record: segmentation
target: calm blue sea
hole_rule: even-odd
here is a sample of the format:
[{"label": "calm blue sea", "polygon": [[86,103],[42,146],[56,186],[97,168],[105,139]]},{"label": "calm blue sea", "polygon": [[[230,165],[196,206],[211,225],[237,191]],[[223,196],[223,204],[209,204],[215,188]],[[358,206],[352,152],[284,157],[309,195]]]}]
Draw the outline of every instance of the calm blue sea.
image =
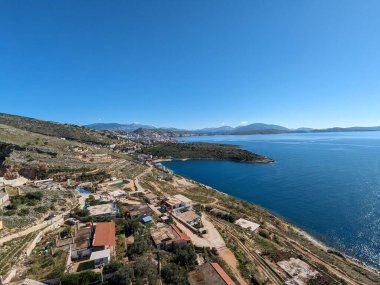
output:
[{"label": "calm blue sea", "polygon": [[256,203],[283,217],[321,240],[325,243],[380,269],[380,132],[355,132],[353,133],[329,133],[229,136],[191,137],[182,140],[189,141],[199,141],[238,144],[249,150],[273,158],[277,162],[270,164],[255,164],[208,160],[172,161],[163,163],[175,172],[213,187],[230,195]]}]

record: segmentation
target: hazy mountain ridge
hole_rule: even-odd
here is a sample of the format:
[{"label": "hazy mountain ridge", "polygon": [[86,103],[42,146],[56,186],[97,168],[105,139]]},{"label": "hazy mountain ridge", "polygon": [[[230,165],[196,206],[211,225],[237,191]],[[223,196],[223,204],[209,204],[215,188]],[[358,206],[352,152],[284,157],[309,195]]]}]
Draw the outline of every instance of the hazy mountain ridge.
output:
[{"label": "hazy mountain ridge", "polygon": [[269,131],[271,133],[281,131],[286,132],[291,130],[283,126],[260,123],[256,123],[244,126],[233,127],[229,126],[213,127],[191,130],[167,127],[162,127],[158,128],[150,125],[136,124],[101,123],[95,123],[84,126],[86,127],[98,130],[111,130],[129,132],[133,132],[139,129],[146,129],[161,130],[165,130],[172,131],[176,133],[209,134],[217,133],[218,134],[235,134],[251,132],[258,133],[265,133]]},{"label": "hazy mountain ridge", "polygon": [[85,127],[101,130],[107,130],[131,133],[139,129],[146,129],[155,130],[159,133],[167,133],[167,135],[183,136],[194,135],[238,135],[261,134],[295,133],[304,132],[339,132],[362,131],[380,131],[380,126],[368,127],[349,127],[345,128],[339,127],[335,127],[323,129],[316,129],[305,127],[295,129],[291,129],[280,125],[260,123],[255,123],[243,126],[232,127],[230,126],[212,127],[192,130],[166,127],[162,127],[158,128],[150,125],[136,124],[99,123],[87,125]]},{"label": "hazy mountain ridge", "polygon": [[111,123],[95,123],[87,125],[83,126],[85,127],[98,130],[115,130],[127,132],[132,132],[136,130],[141,128],[148,129],[156,129],[156,127],[149,125],[142,124],[136,123],[127,124]]}]

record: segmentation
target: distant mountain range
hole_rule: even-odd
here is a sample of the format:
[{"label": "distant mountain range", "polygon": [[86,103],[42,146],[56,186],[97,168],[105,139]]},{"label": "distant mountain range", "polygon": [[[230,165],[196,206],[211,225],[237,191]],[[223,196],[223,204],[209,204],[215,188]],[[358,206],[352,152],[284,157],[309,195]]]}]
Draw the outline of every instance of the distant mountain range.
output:
[{"label": "distant mountain range", "polygon": [[303,127],[296,129],[290,129],[283,126],[271,124],[257,123],[237,127],[225,126],[192,130],[164,127],[158,128],[154,126],[135,123],[129,124],[107,123],[96,123],[94,124],[86,125],[86,127],[98,130],[108,130],[129,133],[137,131],[141,133],[141,129],[147,129],[162,133],[168,131],[172,134],[179,135],[219,135],[223,134],[228,135],[237,135],[260,134],[265,134],[288,133],[293,132],[297,133],[306,132],[338,132],[361,131],[380,131],[380,126],[370,127],[356,127],[342,128],[338,127],[323,129],[315,129]]},{"label": "distant mountain range", "polygon": [[213,128],[207,128],[191,130],[165,127],[158,128],[154,126],[135,123],[130,124],[108,123],[93,123],[95,124],[85,125],[86,127],[98,130],[107,130],[127,132],[133,132],[140,129],[165,130],[182,133],[205,134],[243,134],[247,133],[248,134],[253,132],[258,133],[267,133],[288,132],[292,130],[282,126],[259,123],[252,124],[244,126],[232,127],[228,126],[224,126]]},{"label": "distant mountain range", "polygon": [[146,125],[137,123],[126,124],[112,123],[94,123],[89,125],[85,125],[85,127],[98,130],[117,130],[127,132],[132,132],[136,130],[141,128],[146,129],[156,129],[156,127],[150,125]]}]

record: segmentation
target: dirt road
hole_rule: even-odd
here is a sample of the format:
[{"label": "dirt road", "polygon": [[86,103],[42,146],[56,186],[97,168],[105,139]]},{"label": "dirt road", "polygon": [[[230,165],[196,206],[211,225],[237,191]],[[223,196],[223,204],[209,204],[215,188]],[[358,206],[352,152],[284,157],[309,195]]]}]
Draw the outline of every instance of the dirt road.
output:
[{"label": "dirt road", "polygon": [[244,278],[242,277],[238,268],[238,262],[234,254],[229,248],[225,247],[219,250],[219,255],[230,267],[232,271],[232,272],[241,285],[248,285],[248,284]]},{"label": "dirt road", "polygon": [[152,171],[153,167],[153,166],[149,164],[149,167],[141,173],[139,175],[138,174],[134,180],[135,188],[136,186],[136,191],[140,191],[145,192],[144,188],[140,185],[139,180],[141,177],[148,173]]}]

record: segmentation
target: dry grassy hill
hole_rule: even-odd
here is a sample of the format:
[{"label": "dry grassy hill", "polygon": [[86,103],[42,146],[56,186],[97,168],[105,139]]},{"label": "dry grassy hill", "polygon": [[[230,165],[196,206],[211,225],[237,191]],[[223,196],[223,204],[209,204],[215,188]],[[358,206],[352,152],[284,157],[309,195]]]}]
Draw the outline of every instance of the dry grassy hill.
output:
[{"label": "dry grassy hill", "polygon": [[97,131],[92,129],[70,124],[65,124],[42,120],[20,116],[0,113],[0,124],[11,126],[16,128],[30,132],[61,138],[78,141],[84,143],[103,144],[103,145],[111,143],[117,138],[110,133]]}]

